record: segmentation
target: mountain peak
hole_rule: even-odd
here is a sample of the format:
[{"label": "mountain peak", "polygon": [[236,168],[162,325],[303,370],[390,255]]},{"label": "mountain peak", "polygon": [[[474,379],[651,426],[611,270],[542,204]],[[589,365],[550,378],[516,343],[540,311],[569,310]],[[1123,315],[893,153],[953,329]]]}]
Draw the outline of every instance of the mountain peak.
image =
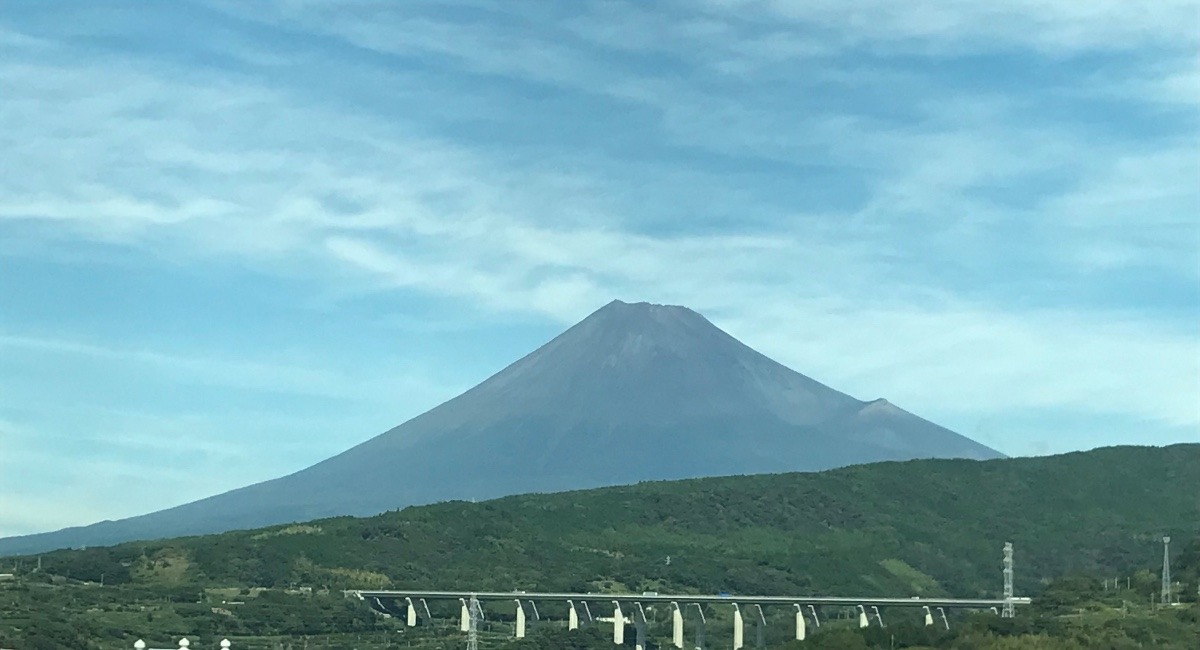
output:
[{"label": "mountain peak", "polygon": [[298,473],[150,515],[46,539],[102,539],[109,542],[171,534],[182,535],[349,514],[371,514],[408,505],[679,478],[824,469],[865,462],[930,457],[994,458],[996,452],[879,399],[867,404],[786,367],[743,344],[688,307],[613,300],[549,342],[459,396],[387,432]]},{"label": "mountain peak", "polygon": [[737,342],[698,313],[685,307],[644,302],[631,303],[615,300],[596,311],[565,332],[534,355],[564,353],[594,357],[598,355],[606,358],[608,366],[620,358],[632,358],[665,353],[673,356],[686,355],[703,355],[706,350],[721,349]]},{"label": "mountain peak", "polygon": [[671,318],[699,319],[707,322],[704,317],[687,307],[646,302],[626,302],[619,300],[613,300],[589,316],[585,321],[595,318],[611,321],[615,319],[645,319],[664,320]]}]

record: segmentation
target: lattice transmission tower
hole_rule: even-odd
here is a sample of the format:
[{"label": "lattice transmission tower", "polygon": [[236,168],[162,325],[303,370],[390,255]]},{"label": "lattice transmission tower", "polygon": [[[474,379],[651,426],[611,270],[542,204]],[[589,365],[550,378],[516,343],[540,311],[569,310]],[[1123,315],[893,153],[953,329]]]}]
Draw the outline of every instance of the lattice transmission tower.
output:
[{"label": "lattice transmission tower", "polygon": [[1167,605],[1171,604],[1171,583],[1169,553],[1169,545],[1171,538],[1165,535],[1162,539],[1164,547],[1163,556],[1161,595],[1162,604]]},{"label": "lattice transmission tower", "polygon": [[1005,543],[1004,548],[1003,572],[1004,584],[1003,596],[1005,600],[1001,614],[1002,618],[1013,618],[1015,614],[1015,608],[1013,600],[1014,596],[1014,589],[1013,580],[1014,576],[1013,557],[1013,543]]}]

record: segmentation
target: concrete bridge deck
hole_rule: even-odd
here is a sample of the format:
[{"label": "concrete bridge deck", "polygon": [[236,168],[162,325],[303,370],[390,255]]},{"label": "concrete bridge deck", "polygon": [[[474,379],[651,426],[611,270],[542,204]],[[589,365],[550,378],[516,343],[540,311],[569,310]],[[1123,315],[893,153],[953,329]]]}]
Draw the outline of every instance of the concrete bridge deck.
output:
[{"label": "concrete bridge deck", "polygon": [[[802,640],[807,637],[810,623],[817,629],[822,624],[816,607],[836,606],[857,608],[859,627],[869,627],[873,618],[878,626],[885,626],[879,608],[922,608],[925,626],[935,625],[934,610],[939,613],[942,625],[949,627],[945,609],[1003,609],[1008,613],[1012,606],[1031,604],[1029,598],[988,599],[936,598],[842,597],[804,595],[790,596],[668,594],[652,592],[632,593],[508,592],[490,592],[459,590],[349,590],[346,595],[374,602],[382,610],[386,611],[383,600],[404,601],[408,627],[416,626],[419,618],[432,619],[427,601],[448,600],[461,602],[460,629],[473,639],[482,616],[481,602],[508,602],[515,606],[515,637],[525,637],[528,607],[535,621],[541,620],[536,602],[563,602],[568,608],[568,628],[573,630],[596,622],[613,623],[613,644],[623,645],[626,625],[635,626],[637,650],[645,650],[648,625],[644,604],[668,604],[671,611],[672,647],[685,648],[684,631],[685,616],[695,630],[694,648],[705,648],[705,615],[703,605],[723,605],[731,607],[733,614],[733,649],[745,648],[745,618],[749,616],[756,632],[756,647],[762,648],[767,621],[763,608],[769,606],[783,606],[794,611],[795,639]],[[612,608],[612,617],[593,616],[589,603],[604,603]]]},{"label": "concrete bridge deck", "polygon": [[[545,592],[500,592],[393,590],[351,590],[345,593],[364,598],[454,600],[475,598],[481,601],[572,601],[672,603],[787,605],[799,604],[821,606],[935,607],[969,609],[984,609],[1003,606],[1007,601],[1001,598],[993,599],[932,598],[856,597],[836,597],[805,595],[790,596],[663,594],[649,592],[640,594]],[[1032,600],[1028,598],[1013,598],[1013,605],[1028,605]]]}]

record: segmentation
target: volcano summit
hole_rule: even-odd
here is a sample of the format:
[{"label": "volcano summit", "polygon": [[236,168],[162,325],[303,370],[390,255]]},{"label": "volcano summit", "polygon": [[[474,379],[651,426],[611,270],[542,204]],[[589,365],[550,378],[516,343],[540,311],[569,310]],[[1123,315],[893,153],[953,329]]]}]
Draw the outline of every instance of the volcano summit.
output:
[{"label": "volcano summit", "polygon": [[0,540],[0,554],[30,553],[52,548],[216,532],[339,515],[367,515],[411,505],[458,499],[484,499],[525,492],[549,492],[657,480],[724,475],[822,470],[852,464],[931,457],[998,458],[998,452],[880,400],[862,402],[796,372],[747,347],[692,310],[683,307],[614,301],[525,357],[461,395],[370,440],[299,472],[166,510],[132,518],[55,532]]}]

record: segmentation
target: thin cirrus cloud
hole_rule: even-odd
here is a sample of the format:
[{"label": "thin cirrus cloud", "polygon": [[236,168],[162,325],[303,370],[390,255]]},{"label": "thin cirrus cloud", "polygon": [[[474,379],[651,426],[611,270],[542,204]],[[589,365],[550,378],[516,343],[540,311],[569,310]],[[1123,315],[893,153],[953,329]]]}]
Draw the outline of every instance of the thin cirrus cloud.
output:
[{"label": "thin cirrus cloud", "polygon": [[[1200,342],[1200,208],[1197,106],[1196,3],[954,2],[712,2],[584,3],[575,6],[411,3],[199,2],[158,7],[70,5],[52,17],[27,8],[0,19],[0,236],[11,300],[0,323],[0,418],[5,468],[37,451],[74,458],[54,474],[54,496],[103,484],[93,510],[56,509],[50,489],[4,482],[0,532],[30,532],[96,515],[122,517],[298,469],[456,394],[611,298],[686,304],[774,358],[861,398],[881,397],[1014,454],[1200,439]],[[182,454],[211,482],[142,497],[120,487],[138,462],[167,465]],[[209,276],[221,310],[121,293],[120,269],[187,290]],[[90,300],[86,310],[59,309],[47,296],[86,297],[92,281],[121,300]],[[168,44],[160,36],[181,20],[190,26]],[[287,442],[293,454],[263,453]],[[105,425],[81,432],[90,417]]]}]

